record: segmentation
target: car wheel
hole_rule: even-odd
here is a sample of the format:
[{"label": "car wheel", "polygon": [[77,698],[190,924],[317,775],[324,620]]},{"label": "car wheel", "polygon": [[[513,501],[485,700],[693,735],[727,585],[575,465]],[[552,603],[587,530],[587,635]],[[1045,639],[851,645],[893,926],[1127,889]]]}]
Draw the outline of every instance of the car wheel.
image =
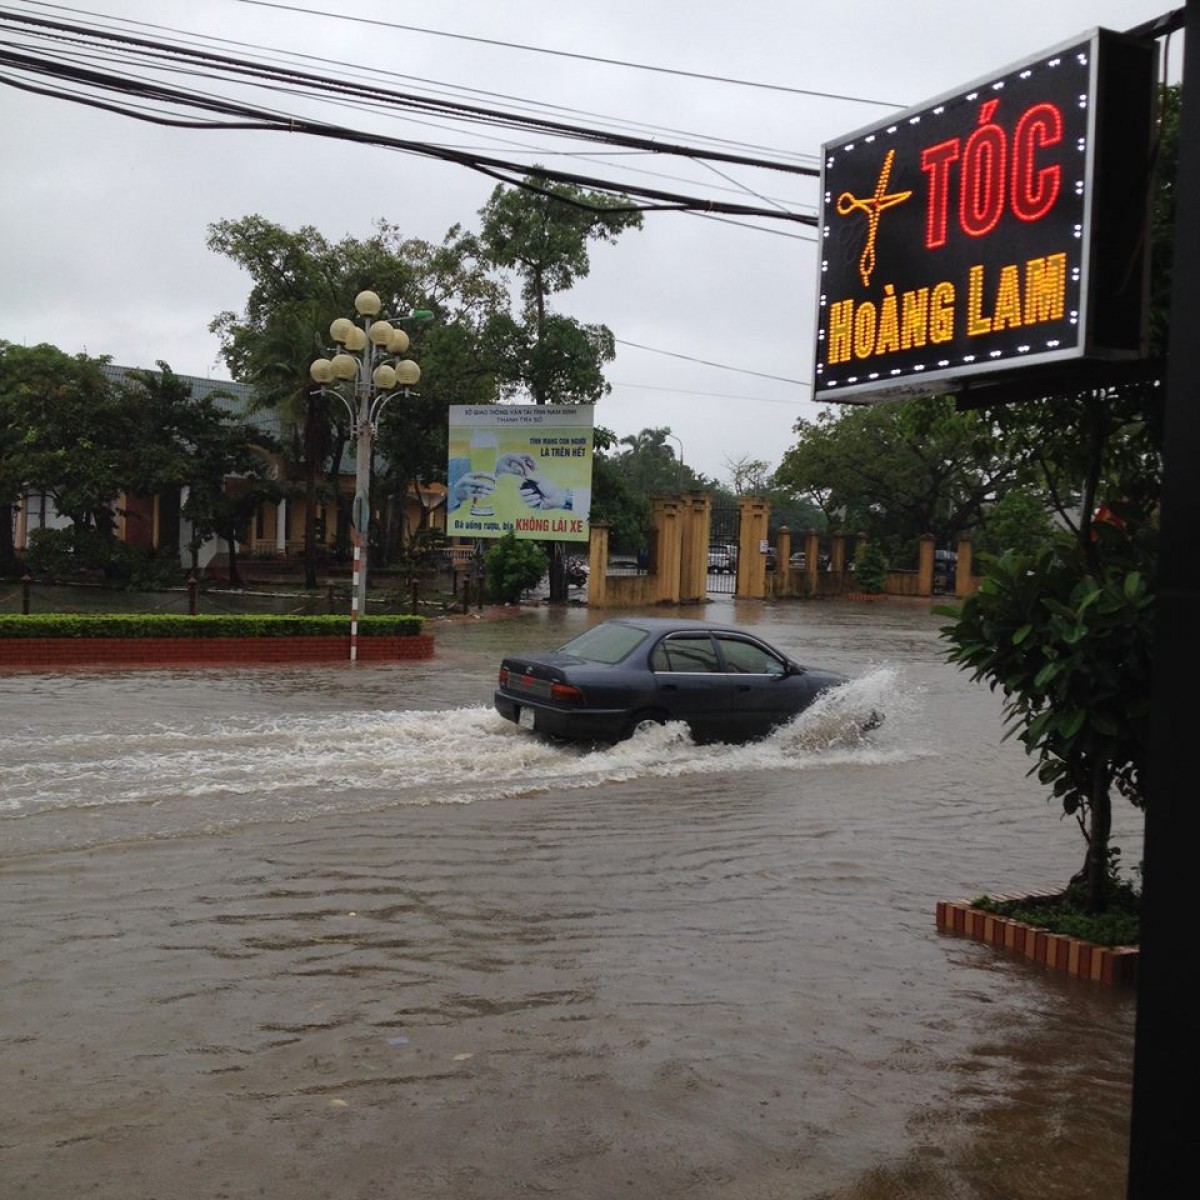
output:
[{"label": "car wheel", "polygon": [[668,716],[660,711],[646,710],[634,714],[628,721],[625,728],[624,738],[627,739],[642,731],[665,724]]}]

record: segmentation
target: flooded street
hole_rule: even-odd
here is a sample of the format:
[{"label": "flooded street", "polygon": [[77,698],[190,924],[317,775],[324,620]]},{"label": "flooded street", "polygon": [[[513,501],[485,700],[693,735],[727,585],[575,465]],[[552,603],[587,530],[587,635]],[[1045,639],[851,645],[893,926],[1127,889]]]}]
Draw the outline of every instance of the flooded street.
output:
[{"label": "flooded street", "polygon": [[[853,675],[845,694],[754,747],[694,746],[670,726],[602,751],[535,741],[491,711],[491,694],[501,653],[556,644],[605,615],[575,608],[434,625],[438,654],[428,664],[0,675],[0,910],[4,925],[0,1027],[7,1085],[0,1100],[0,1183],[4,1196],[114,1200],[507,1199],[514,1196],[846,1200],[1118,1200],[1125,1192],[1134,993],[1067,978],[934,929],[936,901],[1062,884],[1083,862],[1082,836],[1027,773],[1031,760],[1003,732],[998,698],[946,664],[936,618],[921,604],[710,605],[684,614],[737,621],[804,662]],[[1141,859],[1140,819],[1118,801],[1115,839],[1128,866]],[[876,708],[886,720],[865,742],[849,735],[847,713]]]}]

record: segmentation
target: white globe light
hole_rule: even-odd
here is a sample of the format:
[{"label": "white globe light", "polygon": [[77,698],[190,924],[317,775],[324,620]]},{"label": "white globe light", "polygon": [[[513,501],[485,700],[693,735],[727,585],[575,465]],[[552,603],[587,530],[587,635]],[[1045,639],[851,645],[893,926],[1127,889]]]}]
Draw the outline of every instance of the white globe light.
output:
[{"label": "white globe light", "polygon": [[409,358],[395,364],[395,372],[397,384],[406,387],[411,387],[419,381],[421,373],[418,364]]},{"label": "white globe light", "polygon": [[394,354],[402,354],[408,350],[410,343],[409,337],[404,330],[397,328],[393,328],[388,346],[388,350]]},{"label": "white globe light", "polygon": [[354,326],[345,339],[343,343],[347,350],[354,352],[361,351],[367,344],[367,335],[360,327]]},{"label": "white globe light", "polygon": [[337,343],[344,343],[347,336],[355,327],[352,321],[345,317],[339,317],[332,322],[329,329],[330,335]]},{"label": "white globe light", "polygon": [[333,365],[329,359],[319,358],[310,365],[309,373],[314,382],[321,384],[326,384],[332,381],[334,377]]},{"label": "white globe light", "polygon": [[374,370],[372,377],[375,386],[382,390],[387,390],[396,386],[397,380],[396,372],[393,367],[387,364],[382,364]]},{"label": "white globe light", "polygon": [[357,365],[356,361],[350,354],[337,354],[331,361],[331,366],[334,376],[339,379],[350,380],[356,378]]},{"label": "white globe light", "polygon": [[371,342],[380,347],[387,347],[390,343],[391,338],[394,331],[392,326],[386,321],[377,321],[370,324],[369,335]]},{"label": "white globe light", "polygon": [[382,306],[380,298],[374,291],[364,290],[355,297],[355,309],[363,316],[372,316],[378,314]]}]

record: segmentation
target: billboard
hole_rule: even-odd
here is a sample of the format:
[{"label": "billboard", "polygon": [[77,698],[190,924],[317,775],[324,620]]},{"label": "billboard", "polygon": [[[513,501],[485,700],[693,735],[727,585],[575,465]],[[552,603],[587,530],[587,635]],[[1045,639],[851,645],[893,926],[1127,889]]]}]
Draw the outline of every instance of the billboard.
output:
[{"label": "billboard", "polygon": [[1072,360],[1139,357],[1144,351],[1148,269],[1145,251],[1156,54],[1153,44],[1098,29],[1091,34],[823,147],[822,196],[814,400],[861,402],[949,392],[1029,368],[1058,369]]},{"label": "billboard", "polygon": [[511,532],[519,539],[589,541],[590,515],[594,407],[590,405],[492,405],[449,407],[447,491],[447,534],[454,537],[497,538]]}]

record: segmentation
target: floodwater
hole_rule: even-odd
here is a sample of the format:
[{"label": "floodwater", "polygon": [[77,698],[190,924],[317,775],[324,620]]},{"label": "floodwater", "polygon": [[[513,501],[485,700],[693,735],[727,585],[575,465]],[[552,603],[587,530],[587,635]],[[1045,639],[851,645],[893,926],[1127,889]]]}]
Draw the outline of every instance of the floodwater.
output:
[{"label": "floodwater", "polygon": [[[936,901],[1061,884],[1083,861],[1082,836],[1027,774],[1030,760],[1004,735],[998,697],[949,666],[927,605],[876,604],[709,605],[705,615],[750,626],[800,660],[852,674],[851,686],[759,745],[696,747],[670,726],[604,751],[558,746],[534,739],[494,715],[489,700],[501,653],[555,644],[602,616],[577,607],[439,625],[433,662],[350,666],[0,675],[0,909],[5,929],[0,1028],[8,1086],[0,1101],[0,1182],[5,1196],[174,1200],[202,1197],[613,1197],[1032,1200],[1123,1197],[1134,1020],[1133,992],[1076,981],[934,929]],[[1119,808],[1115,839],[1128,866],[1140,860],[1140,818]],[[855,716],[876,708],[886,722],[864,742]]]}]

